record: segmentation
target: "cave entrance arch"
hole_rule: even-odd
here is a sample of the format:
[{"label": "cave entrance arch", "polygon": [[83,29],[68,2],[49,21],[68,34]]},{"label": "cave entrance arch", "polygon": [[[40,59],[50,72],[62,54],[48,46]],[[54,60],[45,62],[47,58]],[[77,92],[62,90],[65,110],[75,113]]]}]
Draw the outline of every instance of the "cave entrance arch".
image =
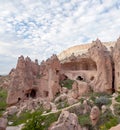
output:
[{"label": "cave entrance arch", "polygon": [[36,90],[32,89],[30,93],[30,97],[35,98],[36,96]]},{"label": "cave entrance arch", "polygon": [[27,98],[31,98],[29,97],[33,98],[37,98],[36,97],[37,90],[36,89],[32,89],[30,90],[25,94]]},{"label": "cave entrance arch", "polygon": [[75,79],[82,81],[84,81],[84,78],[81,76],[79,76]]}]

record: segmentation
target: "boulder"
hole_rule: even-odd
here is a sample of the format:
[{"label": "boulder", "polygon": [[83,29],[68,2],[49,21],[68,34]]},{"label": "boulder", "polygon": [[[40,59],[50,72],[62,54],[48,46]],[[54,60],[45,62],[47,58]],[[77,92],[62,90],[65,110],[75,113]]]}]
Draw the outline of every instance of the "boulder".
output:
[{"label": "boulder", "polygon": [[18,110],[17,106],[12,106],[7,108],[8,115],[12,115],[18,112]]},{"label": "boulder", "polygon": [[0,130],[6,130],[7,124],[7,119],[3,118],[0,118]]},{"label": "boulder", "polygon": [[62,94],[56,98],[54,102],[57,103],[58,103],[67,99],[67,95],[64,93]]},{"label": "boulder", "polygon": [[68,105],[72,105],[78,102],[78,100],[71,97],[70,97],[67,99]]},{"label": "boulder", "polygon": [[52,125],[49,129],[50,130],[82,130],[80,126],[79,125],[77,116],[73,113],[69,113],[68,111],[63,111],[60,115],[57,122]]},{"label": "boulder", "polygon": [[98,107],[96,106],[95,106],[91,109],[90,118],[93,126],[96,125],[97,121],[98,122],[100,114],[100,111]]}]

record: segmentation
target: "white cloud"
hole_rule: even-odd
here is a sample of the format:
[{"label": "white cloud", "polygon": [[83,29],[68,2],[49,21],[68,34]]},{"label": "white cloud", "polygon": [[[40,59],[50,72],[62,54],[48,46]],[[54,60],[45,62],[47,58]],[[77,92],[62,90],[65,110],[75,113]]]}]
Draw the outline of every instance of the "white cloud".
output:
[{"label": "white cloud", "polygon": [[[111,41],[115,40],[120,34],[119,27],[120,29],[120,19],[119,15],[120,7],[120,2],[117,0],[97,0],[99,1],[93,0],[23,0],[19,1],[15,0],[9,1],[11,0],[1,0],[0,3],[0,56],[2,63],[0,62],[1,68],[0,73],[6,72],[7,74],[10,69],[6,63],[9,63],[9,66],[13,67],[13,63],[15,65],[18,56],[21,55],[29,56],[33,59],[37,58],[41,60],[47,58],[53,53],[59,53],[66,48],[74,45],[79,44],[90,42],[98,37],[103,41]],[[3,60],[2,59],[3,56],[8,57]],[[2,67],[3,65],[7,67]]]}]

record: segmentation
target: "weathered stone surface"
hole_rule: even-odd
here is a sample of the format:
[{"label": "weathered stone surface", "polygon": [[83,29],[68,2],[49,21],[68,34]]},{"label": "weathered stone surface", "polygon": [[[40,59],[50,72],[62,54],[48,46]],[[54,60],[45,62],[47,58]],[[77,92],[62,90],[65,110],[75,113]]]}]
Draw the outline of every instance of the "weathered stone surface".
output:
[{"label": "weathered stone surface", "polygon": [[6,130],[7,123],[7,119],[3,118],[0,118],[0,130]]},{"label": "weathered stone surface", "polygon": [[56,98],[54,102],[57,103],[58,103],[67,99],[67,95],[64,93],[62,94]]},{"label": "weathered stone surface", "polygon": [[12,115],[18,112],[18,108],[16,106],[12,106],[7,108],[8,115]]},{"label": "weathered stone surface", "polygon": [[[54,55],[50,58],[45,61],[41,62],[40,66],[37,60],[33,61],[28,57],[25,58],[22,56],[18,58],[18,62],[16,68],[11,70],[9,74],[10,78],[11,78],[8,92],[7,104],[9,105],[20,104],[20,103],[25,101],[26,100],[38,98],[40,97],[50,101],[55,98],[55,96],[59,93],[66,93],[68,96],[70,92],[71,91],[65,88],[60,89],[62,85],[60,86],[61,81],[68,79],[75,80],[75,81],[72,87],[72,92],[71,96],[75,99],[79,98],[85,94],[86,94],[91,90],[95,92],[102,92],[111,93],[114,89],[114,85],[116,91],[119,91],[120,77],[119,79],[120,67],[119,63],[120,59],[119,57],[120,53],[120,38],[119,38],[116,43],[115,47],[112,49],[108,51],[108,50],[98,39],[91,44],[90,46],[88,45],[87,49],[89,49],[85,51],[85,54],[77,55],[73,52],[72,52],[70,57],[68,57],[63,61],[59,61],[59,60],[56,55]],[[115,76],[114,74],[115,71]]]},{"label": "weathered stone surface", "polygon": [[68,105],[72,105],[78,102],[78,100],[71,97],[68,97],[67,101],[68,103]]},{"label": "weathered stone surface", "polygon": [[53,126],[48,129],[50,130],[82,130],[82,129],[79,125],[77,116],[75,114],[71,113],[70,113],[67,111],[63,111],[60,115],[60,117],[59,117],[57,122],[52,125]]},{"label": "weathered stone surface", "polygon": [[91,83],[90,83],[93,88],[94,91],[99,92],[104,92],[111,93],[112,91],[112,63],[110,54],[107,49],[101,42],[101,41],[97,39],[94,43],[93,41],[93,45],[88,51],[88,55],[90,55],[90,57],[96,64],[97,73],[94,79],[94,81],[93,79]]},{"label": "weathered stone surface", "polygon": [[114,74],[115,72],[114,78],[115,82],[114,83],[115,86],[114,87],[116,91],[120,91],[120,39],[119,37],[113,49],[113,54],[114,68]]},{"label": "weathered stone surface", "polygon": [[47,62],[42,62],[41,65],[39,65],[37,60],[34,61],[36,62],[30,61],[32,60],[28,57],[24,58],[23,56],[19,57],[16,69],[10,73],[10,74],[12,78],[9,88],[8,92],[7,103],[9,105],[11,105],[22,102],[27,99],[32,98],[40,97],[45,98],[49,100],[52,100],[56,94],[60,91],[59,79],[60,63],[60,62],[55,54],[53,56],[46,61]]},{"label": "weathered stone surface", "polygon": [[[101,41],[97,39],[97,40],[93,42],[91,46],[85,54],[79,55],[75,58],[74,57],[74,61],[70,58],[74,56],[69,57],[66,61],[62,62],[61,67],[62,67],[62,71],[68,78],[82,82],[86,83],[93,91],[98,92],[104,92],[111,93],[112,91],[112,87],[113,75],[113,68],[112,66],[113,64],[110,52],[107,49],[101,42]],[[80,91],[82,94],[82,87]],[[77,93],[76,96],[77,98]]]},{"label": "weathered stone surface", "polygon": [[91,109],[90,118],[93,126],[96,125],[97,121],[98,122],[100,114],[100,111],[98,107],[96,106],[95,106]]},{"label": "weathered stone surface", "polygon": [[75,97],[75,99],[82,96],[86,94],[90,91],[90,89],[87,83],[86,82],[76,81],[75,81],[72,86],[72,95],[74,99]]}]

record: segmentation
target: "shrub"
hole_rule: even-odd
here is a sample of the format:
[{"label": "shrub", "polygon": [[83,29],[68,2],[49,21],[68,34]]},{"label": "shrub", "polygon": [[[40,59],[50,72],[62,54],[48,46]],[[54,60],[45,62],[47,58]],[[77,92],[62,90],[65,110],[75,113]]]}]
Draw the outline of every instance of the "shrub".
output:
[{"label": "shrub", "polygon": [[107,130],[114,126],[116,126],[118,124],[118,120],[115,116],[114,118],[108,119],[110,120],[104,123],[104,124],[100,126],[100,130]]},{"label": "shrub", "polygon": [[2,113],[5,111],[7,104],[6,104],[7,92],[6,90],[0,88],[0,116],[2,116]]},{"label": "shrub", "polygon": [[114,107],[114,111],[115,115],[116,115],[120,117],[120,104],[115,104]]},{"label": "shrub", "polygon": [[119,123],[118,118],[112,114],[111,110],[108,109],[105,113],[100,115],[100,118],[96,126],[98,128],[96,129],[103,130],[107,130],[116,125]]},{"label": "shrub", "polygon": [[75,80],[67,79],[65,80],[64,80],[59,84],[63,87],[65,87],[69,89],[72,89],[72,85],[74,81]]},{"label": "shrub", "polygon": [[54,113],[47,115],[40,115],[43,114],[39,112],[35,112],[30,120],[27,122],[26,123],[23,129],[21,130],[48,130],[49,126],[54,122],[57,121],[58,118],[60,114],[60,112],[56,113]]},{"label": "shrub", "polygon": [[120,102],[120,95],[118,95],[118,97],[116,99],[117,102]]},{"label": "shrub", "polygon": [[79,115],[78,117],[78,121],[80,125],[80,126],[85,127],[89,130],[95,130],[91,123],[90,119],[89,114],[85,114],[83,115]]},{"label": "shrub", "polygon": [[32,117],[32,112],[31,114],[28,110],[27,112],[22,112],[18,118],[16,115],[17,114],[11,115],[9,115],[8,118],[9,121],[14,122],[10,125],[15,126],[16,126],[26,122],[26,121]]},{"label": "shrub", "polygon": [[102,104],[103,105],[107,105],[111,103],[110,99],[105,96],[101,96],[95,99],[95,104],[101,109]]}]

